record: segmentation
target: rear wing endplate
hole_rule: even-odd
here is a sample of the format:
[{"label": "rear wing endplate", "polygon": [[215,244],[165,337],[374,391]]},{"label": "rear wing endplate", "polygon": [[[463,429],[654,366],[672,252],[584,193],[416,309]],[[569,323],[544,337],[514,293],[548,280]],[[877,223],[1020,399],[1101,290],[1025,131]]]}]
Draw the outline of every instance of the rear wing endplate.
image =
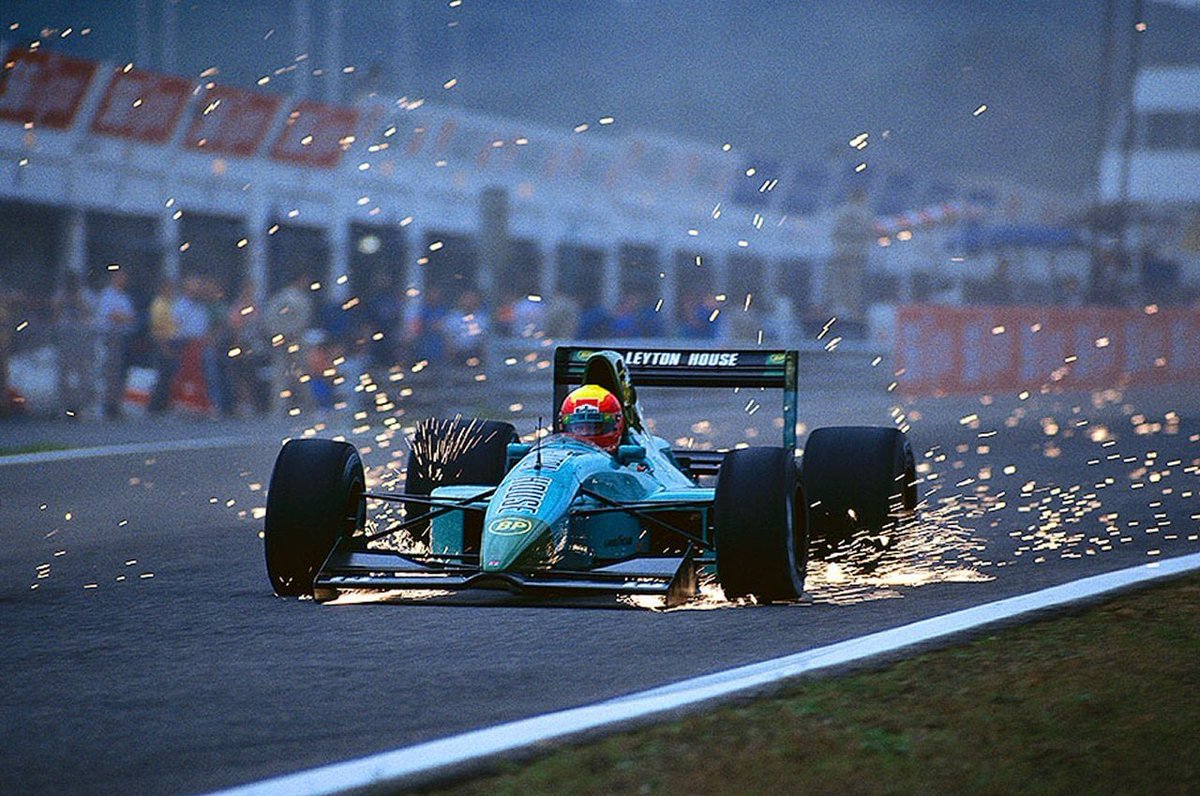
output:
[{"label": "rear wing endplate", "polygon": [[745,350],[616,348],[612,349],[562,346],[556,348],[553,374],[555,407],[560,406],[570,389],[582,383],[590,358],[599,353],[616,354],[623,362],[633,387],[698,387],[702,388],[749,387],[781,389],[783,393],[784,446],[794,449],[796,444],[796,420],[798,352],[794,350]]}]

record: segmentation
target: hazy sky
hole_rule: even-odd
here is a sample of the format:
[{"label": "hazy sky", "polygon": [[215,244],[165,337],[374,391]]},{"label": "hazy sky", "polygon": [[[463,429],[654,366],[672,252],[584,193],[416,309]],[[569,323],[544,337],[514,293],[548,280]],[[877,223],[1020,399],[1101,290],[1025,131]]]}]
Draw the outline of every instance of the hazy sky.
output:
[{"label": "hazy sky", "polygon": [[[354,65],[359,86],[373,69],[384,89],[563,127],[611,114],[625,129],[649,129],[716,144],[727,140],[744,151],[796,161],[819,160],[861,131],[872,132],[872,154],[925,170],[1003,175],[1032,185],[1086,193],[1092,186],[1098,137],[1105,1],[853,0],[702,2],[695,0],[524,0],[464,0],[455,8],[445,1],[345,0],[341,66]],[[292,0],[179,0],[175,71],[189,76],[216,66],[225,82],[246,86],[308,52],[311,66],[324,66],[329,2],[314,2],[310,45],[297,43]],[[28,42],[45,27],[74,30],[45,44],[91,57],[133,60],[138,48],[133,0],[5,0],[0,9],[1,32],[9,41]],[[1143,46],[1152,61],[1200,55],[1200,13],[1148,3]],[[160,0],[146,0],[155,27],[151,66],[161,68]],[[1118,0],[1119,40],[1131,36],[1133,0]],[[289,90],[289,76],[273,79],[266,89]],[[452,90],[441,88],[451,77],[459,80]],[[885,129],[893,131],[886,142],[876,136]],[[319,77],[310,86],[320,95]]]}]

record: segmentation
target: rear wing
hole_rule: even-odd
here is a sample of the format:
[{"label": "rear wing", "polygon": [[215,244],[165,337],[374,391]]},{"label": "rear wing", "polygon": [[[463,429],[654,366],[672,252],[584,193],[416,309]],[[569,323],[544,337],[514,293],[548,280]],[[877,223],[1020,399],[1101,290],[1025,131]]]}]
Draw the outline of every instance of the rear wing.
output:
[{"label": "rear wing", "polygon": [[[784,445],[794,450],[796,444],[798,351],[792,350],[642,349],[607,349],[562,346],[556,348],[553,374],[555,407],[559,407],[570,390],[583,382],[590,361],[597,353],[614,362],[617,380],[631,382],[634,391],[639,386],[720,388],[725,387],[752,387],[781,389],[783,393]],[[628,391],[624,398],[636,400],[636,392]],[[619,395],[627,390],[626,385],[618,385],[626,389],[613,390]],[[602,380],[597,380],[603,386],[610,387]]]}]

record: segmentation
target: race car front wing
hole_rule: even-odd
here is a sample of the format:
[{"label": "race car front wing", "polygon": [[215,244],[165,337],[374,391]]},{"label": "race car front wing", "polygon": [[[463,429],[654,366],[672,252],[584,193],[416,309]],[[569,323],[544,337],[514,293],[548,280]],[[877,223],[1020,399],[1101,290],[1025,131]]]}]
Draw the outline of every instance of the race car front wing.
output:
[{"label": "race car front wing", "polygon": [[416,556],[382,550],[344,550],[338,547],[329,556],[314,581],[314,598],[321,603],[335,599],[344,591],[372,590],[401,592],[399,599],[407,592],[416,598],[422,593],[476,589],[502,590],[517,594],[548,596],[568,594],[662,596],[666,608],[684,603],[697,594],[697,567],[691,550],[679,556],[640,556],[619,562],[586,570],[545,569],[526,572],[484,572],[477,565],[461,560],[431,556]]}]

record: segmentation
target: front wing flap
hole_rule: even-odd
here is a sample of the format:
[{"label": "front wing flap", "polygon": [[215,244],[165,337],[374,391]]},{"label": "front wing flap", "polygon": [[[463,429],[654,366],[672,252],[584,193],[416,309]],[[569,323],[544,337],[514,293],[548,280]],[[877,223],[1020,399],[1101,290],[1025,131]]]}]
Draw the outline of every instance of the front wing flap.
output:
[{"label": "front wing flap", "polygon": [[397,552],[334,549],[314,581],[314,598],[321,602],[333,600],[343,591],[372,590],[394,590],[408,592],[435,592],[474,589],[502,590],[518,594],[549,596],[569,594],[661,596],[667,608],[683,603],[697,593],[696,566],[690,551],[681,556],[642,556],[606,566],[581,571],[552,569],[521,573],[511,572],[483,572],[477,565],[407,555]]}]

